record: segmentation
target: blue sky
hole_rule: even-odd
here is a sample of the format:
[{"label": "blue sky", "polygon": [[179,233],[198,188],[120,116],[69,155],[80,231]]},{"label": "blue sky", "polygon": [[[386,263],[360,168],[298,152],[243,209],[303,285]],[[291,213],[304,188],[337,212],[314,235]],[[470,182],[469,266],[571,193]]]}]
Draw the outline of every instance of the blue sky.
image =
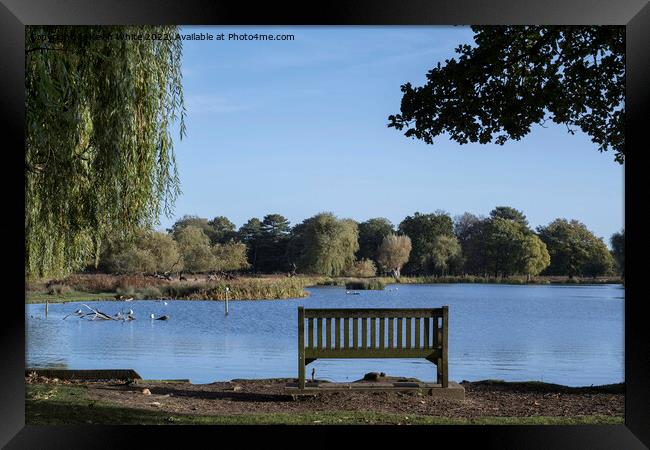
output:
[{"label": "blue sky", "polygon": [[174,218],[161,217],[160,228],[166,228],[185,213],[209,218],[224,214],[239,227],[250,218],[272,213],[284,214],[293,224],[324,210],[360,221],[373,217],[386,217],[396,225],[407,215],[445,210],[453,216],[465,212],[487,215],[494,206],[507,205],[523,210],[534,228],[560,217],[580,220],[606,241],[623,226],[623,168],[613,161],[613,152],[601,154],[585,134],[569,135],[564,126],[535,127],[526,138],[502,146],[473,144],[461,145],[441,135],[432,146],[403,136],[401,132],[386,127],[388,115],[400,112],[401,83],[424,84],[426,72],[438,62],[454,56],[454,48],[461,43],[472,43],[472,31],[465,27],[183,27],[183,33],[294,33],[295,41],[185,41],[183,52],[183,80],[187,111],[187,136],[182,140],[176,139],[176,158],[183,192],[176,202]]}]

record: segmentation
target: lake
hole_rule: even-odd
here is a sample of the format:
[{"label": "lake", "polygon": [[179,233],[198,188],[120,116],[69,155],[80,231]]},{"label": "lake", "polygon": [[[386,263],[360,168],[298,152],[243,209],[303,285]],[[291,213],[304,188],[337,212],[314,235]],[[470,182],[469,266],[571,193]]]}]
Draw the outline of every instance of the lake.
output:
[{"label": "lake", "polygon": [[[89,306],[110,314],[133,309],[136,320],[128,322],[84,320],[74,316],[64,317],[82,307],[80,303],[50,304],[47,319],[43,304],[26,304],[26,367],[85,369],[133,368],[145,379],[189,378],[195,384],[239,378],[272,378],[297,377],[297,308],[355,308],[378,307],[422,308],[449,305],[449,379],[455,381],[493,379],[512,381],[535,380],[573,386],[597,385],[624,382],[624,287],[619,285],[519,285],[461,284],[408,285],[390,285],[383,291],[358,291],[361,295],[347,295],[344,288],[326,287],[309,287],[310,296],[303,299],[256,301],[238,300],[229,302],[229,315],[225,317],[223,301],[173,301],[89,302]],[[318,360],[307,366],[307,376],[315,367],[317,378],[338,381],[353,381],[372,371],[382,371],[390,375],[435,380],[435,366],[425,360],[395,359],[369,360]],[[149,320],[151,313],[171,317],[168,321]]]}]

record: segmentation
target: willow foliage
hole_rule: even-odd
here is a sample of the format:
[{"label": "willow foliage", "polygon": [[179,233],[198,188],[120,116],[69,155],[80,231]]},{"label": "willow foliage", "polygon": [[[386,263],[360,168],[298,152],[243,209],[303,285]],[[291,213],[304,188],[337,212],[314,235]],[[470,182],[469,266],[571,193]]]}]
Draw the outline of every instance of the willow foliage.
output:
[{"label": "willow foliage", "polygon": [[301,270],[305,272],[329,276],[340,276],[351,267],[355,259],[355,254],[358,249],[358,228],[355,221],[348,219],[339,219],[331,213],[320,213],[304,221],[301,225],[301,239],[302,253],[299,266]]},{"label": "willow foliage", "polygon": [[402,266],[408,261],[412,249],[412,245],[410,237],[406,235],[391,234],[385,236],[378,250],[378,261],[385,272],[392,271],[395,276],[399,279]]},{"label": "willow foliage", "polygon": [[[81,267],[98,254],[102,238],[115,231],[129,236],[139,227],[154,224],[161,212],[169,213],[180,190],[171,134],[174,125],[179,122],[181,138],[185,134],[184,117],[185,113],[181,80],[181,39],[151,39],[152,35],[176,35],[178,27],[90,27],[28,26],[26,30],[26,137],[25,182],[26,210],[25,218],[26,244],[25,270],[28,278],[59,276]],[[139,34],[143,39],[129,38]]]}]

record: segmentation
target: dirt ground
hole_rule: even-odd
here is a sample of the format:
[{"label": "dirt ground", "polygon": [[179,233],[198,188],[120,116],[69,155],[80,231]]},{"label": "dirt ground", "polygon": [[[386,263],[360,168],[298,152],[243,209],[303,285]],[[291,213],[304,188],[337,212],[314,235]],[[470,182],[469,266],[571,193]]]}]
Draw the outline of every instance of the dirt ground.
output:
[{"label": "dirt ground", "polygon": [[609,416],[622,416],[624,412],[624,385],[576,388],[538,383],[509,383],[493,381],[465,382],[460,383],[465,389],[465,401],[442,399],[416,393],[388,392],[362,392],[326,393],[294,399],[284,391],[285,384],[295,379],[266,379],[262,380],[236,380],[206,384],[193,384],[185,382],[159,382],[139,380],[135,383],[126,384],[122,381],[80,382],[88,387],[89,397],[98,401],[114,403],[124,407],[166,411],[180,414],[225,415],[272,413],[297,413],[341,411],[367,411],[402,414],[411,414],[460,418],[475,418],[485,416],[513,417],[598,415]]}]

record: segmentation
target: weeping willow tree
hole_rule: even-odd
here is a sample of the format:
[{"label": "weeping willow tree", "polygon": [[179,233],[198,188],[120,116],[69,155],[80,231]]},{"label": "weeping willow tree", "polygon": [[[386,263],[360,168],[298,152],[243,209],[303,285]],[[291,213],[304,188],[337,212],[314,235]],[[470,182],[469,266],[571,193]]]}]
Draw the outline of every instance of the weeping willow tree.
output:
[{"label": "weeping willow tree", "polygon": [[331,213],[320,213],[304,221],[298,228],[296,235],[300,241],[301,253],[299,260],[300,271],[328,276],[339,276],[352,267],[355,259],[355,254],[359,248],[358,241],[358,228],[356,222],[350,219],[339,219]]},{"label": "weeping willow tree", "polygon": [[91,27],[27,26],[26,31],[26,56],[25,265],[27,278],[57,277],[80,268],[93,259],[97,262],[102,239],[110,233],[133,235],[138,228],[152,226],[162,212],[169,215],[175,199],[180,192],[171,133],[178,129],[181,139],[185,133],[181,69],[182,40],[174,39],[178,30],[175,26],[147,27]]}]

